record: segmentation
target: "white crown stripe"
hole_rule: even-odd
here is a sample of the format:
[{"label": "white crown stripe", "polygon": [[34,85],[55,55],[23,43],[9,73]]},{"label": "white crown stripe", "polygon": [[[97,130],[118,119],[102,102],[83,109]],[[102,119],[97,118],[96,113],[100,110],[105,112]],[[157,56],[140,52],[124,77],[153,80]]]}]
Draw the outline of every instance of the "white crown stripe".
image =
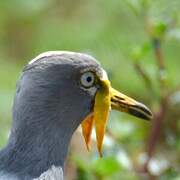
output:
[{"label": "white crown stripe", "polygon": [[41,53],[41,54],[37,56],[28,63],[29,65],[32,64],[39,59],[45,57],[50,57],[54,55],[70,54],[74,54],[76,52],[66,51],[46,51],[48,52]]}]

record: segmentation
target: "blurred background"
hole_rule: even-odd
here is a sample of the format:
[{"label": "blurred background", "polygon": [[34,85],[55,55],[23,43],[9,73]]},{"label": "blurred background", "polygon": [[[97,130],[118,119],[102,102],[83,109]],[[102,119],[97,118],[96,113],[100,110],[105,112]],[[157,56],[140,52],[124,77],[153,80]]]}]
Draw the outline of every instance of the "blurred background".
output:
[{"label": "blurred background", "polygon": [[11,124],[11,111],[16,84],[16,82],[24,65],[30,60],[40,53],[51,50],[66,50],[84,52],[92,55],[99,60],[108,73],[113,86],[122,92],[144,103],[151,108],[154,114],[154,118],[152,122],[147,122],[122,113],[111,112],[103,150],[104,158],[99,158],[95,145],[89,154],[87,151],[83,139],[79,129],[75,134],[72,141],[66,166],[66,179],[69,180],[135,180],[141,179],[180,180],[180,10],[180,0],[175,0],[171,1],[167,0],[110,0],[75,0],[30,0],[0,0],[0,148],[6,144]]}]

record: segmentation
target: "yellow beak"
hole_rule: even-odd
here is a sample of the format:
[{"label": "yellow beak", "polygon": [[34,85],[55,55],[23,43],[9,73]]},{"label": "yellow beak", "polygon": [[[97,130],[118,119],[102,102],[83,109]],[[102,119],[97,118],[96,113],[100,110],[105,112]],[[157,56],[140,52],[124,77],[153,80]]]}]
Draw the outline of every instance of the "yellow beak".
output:
[{"label": "yellow beak", "polygon": [[112,88],[108,79],[101,79],[100,82],[100,87],[96,94],[95,99],[94,105],[93,112],[92,114],[88,115],[82,123],[82,130],[83,134],[87,147],[88,151],[90,149],[90,145],[91,135],[93,127],[94,124],[95,126],[96,134],[97,146],[100,156],[102,156],[102,147],[105,130],[109,114],[110,108],[120,111],[128,113],[135,116],[143,119],[148,120],[152,119],[152,114],[150,110],[144,105],[142,103],[138,102],[131,98],[123,94]]}]

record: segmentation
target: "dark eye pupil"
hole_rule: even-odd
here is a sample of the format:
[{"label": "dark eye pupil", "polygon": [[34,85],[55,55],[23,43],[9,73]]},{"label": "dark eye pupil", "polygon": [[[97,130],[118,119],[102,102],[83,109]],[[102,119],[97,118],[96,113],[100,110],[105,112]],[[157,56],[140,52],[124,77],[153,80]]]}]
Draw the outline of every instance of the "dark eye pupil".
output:
[{"label": "dark eye pupil", "polygon": [[90,77],[87,77],[87,82],[91,82],[92,81],[92,77],[88,76]]}]

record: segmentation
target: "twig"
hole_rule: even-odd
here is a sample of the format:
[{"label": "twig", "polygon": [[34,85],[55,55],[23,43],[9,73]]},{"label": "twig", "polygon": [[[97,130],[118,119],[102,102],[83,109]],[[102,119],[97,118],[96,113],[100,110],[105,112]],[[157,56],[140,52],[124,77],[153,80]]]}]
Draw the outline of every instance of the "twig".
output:
[{"label": "twig", "polygon": [[146,86],[146,88],[152,92],[153,92],[152,82],[151,81],[149,77],[145,71],[144,70],[139,63],[135,62],[137,63],[134,63],[134,67],[137,73],[140,75],[144,82]]},{"label": "twig", "polygon": [[158,80],[160,87],[160,100],[159,109],[154,115],[154,119],[152,123],[152,129],[151,129],[149,141],[147,147],[147,151],[148,159],[144,166],[144,171],[148,172],[150,176],[150,174],[148,171],[148,165],[155,151],[157,143],[161,134],[163,123],[163,122],[165,119],[166,114],[169,104],[169,97],[166,92],[166,89],[164,75],[161,73],[165,73],[165,64],[164,59],[162,53],[161,47],[161,43],[160,39],[154,38],[152,38],[152,44],[155,55],[158,68]]},{"label": "twig", "polygon": [[161,49],[161,40],[158,38],[152,38],[152,44],[156,58],[157,64],[160,71],[163,70],[165,70],[165,65],[164,60]]}]

